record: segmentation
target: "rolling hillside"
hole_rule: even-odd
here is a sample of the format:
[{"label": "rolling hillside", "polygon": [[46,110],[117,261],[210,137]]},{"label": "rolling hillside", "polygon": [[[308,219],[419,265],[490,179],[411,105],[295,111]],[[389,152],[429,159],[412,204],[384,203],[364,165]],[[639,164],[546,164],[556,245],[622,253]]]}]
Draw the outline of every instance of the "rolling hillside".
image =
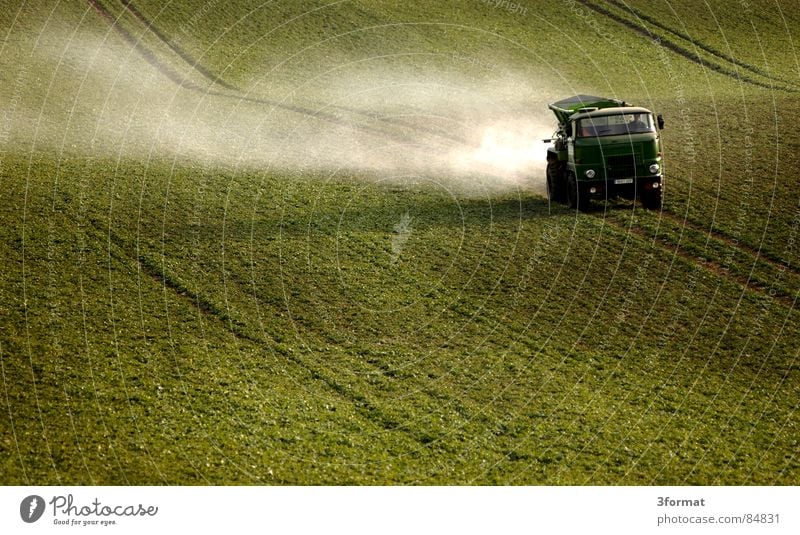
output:
[{"label": "rolling hillside", "polygon": [[[741,11],[720,0],[695,17],[690,2],[545,1],[505,10],[491,2],[208,2],[93,0],[48,6],[23,2],[1,14],[0,155],[0,362],[0,471],[3,484],[798,484],[800,194],[797,190],[800,73],[794,3]],[[663,113],[667,184],[663,212],[650,212],[620,200],[580,215],[543,197],[542,139],[556,127],[545,104],[578,92],[618,97]]]}]

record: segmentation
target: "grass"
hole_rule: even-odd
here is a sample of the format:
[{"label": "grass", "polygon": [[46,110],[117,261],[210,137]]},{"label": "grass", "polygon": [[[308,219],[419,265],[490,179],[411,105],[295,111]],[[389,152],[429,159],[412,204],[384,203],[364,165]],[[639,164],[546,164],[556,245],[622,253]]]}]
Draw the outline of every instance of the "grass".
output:
[{"label": "grass", "polygon": [[[796,484],[798,407],[797,227],[796,136],[788,127],[798,112],[793,96],[748,85],[674,55],[668,58],[641,36],[579,4],[568,16],[591,26],[553,24],[564,5],[553,1],[517,17],[485,4],[279,4],[251,12],[245,2],[227,2],[210,13],[143,1],[134,4],[173,44],[165,43],[119,2],[100,3],[163,64],[204,90],[179,87],[139,54],[92,8],[60,5],[50,20],[46,8],[26,6],[19,18],[3,20],[9,34],[2,52],[4,101],[13,107],[0,172],[0,249],[4,267],[0,281],[2,399],[0,467],[7,484]],[[134,130],[148,92],[116,94],[141,72],[171,102],[167,112],[206,115],[209,121],[234,121],[235,113],[215,104],[234,91],[216,87],[174,51],[176,45],[231,84],[273,103],[295,89],[293,105],[313,108],[342,94],[323,73],[349,59],[366,58],[376,73],[392,68],[483,77],[530,70],[553,82],[551,91],[608,93],[653,107],[669,119],[664,133],[669,179],[664,216],[618,202],[581,216],[525,190],[463,194],[436,175],[391,183],[369,171],[287,168],[212,163],[143,143]],[[118,70],[86,68],[56,36],[75,28],[98,33],[130,53]],[[269,124],[287,131],[299,120],[295,110],[272,107]],[[388,136],[414,135],[412,129],[388,122],[375,127]],[[237,110],[254,115],[261,103],[237,103]],[[19,117],[42,117],[28,129]],[[599,48],[621,50],[623,62]]]},{"label": "grass", "polygon": [[798,39],[796,15],[778,4],[765,9],[754,9],[750,6],[740,5],[741,9],[738,13],[729,13],[725,11],[729,4],[724,1],[713,1],[705,3],[700,10],[695,3],[682,0],[677,2],[651,4],[639,1],[628,1],[624,4],[632,18],[638,16],[639,20],[655,28],[662,24],[673,35],[693,44],[691,48],[726,56],[737,61],[743,75],[748,73],[748,67],[767,75],[777,82],[796,80],[799,65],[797,54],[792,52]]}]

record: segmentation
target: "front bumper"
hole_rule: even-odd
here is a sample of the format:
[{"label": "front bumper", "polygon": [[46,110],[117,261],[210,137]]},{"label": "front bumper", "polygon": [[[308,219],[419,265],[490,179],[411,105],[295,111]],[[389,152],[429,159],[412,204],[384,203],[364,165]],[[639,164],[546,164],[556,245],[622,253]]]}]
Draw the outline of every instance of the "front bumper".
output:
[{"label": "front bumper", "polygon": [[663,189],[663,178],[661,174],[657,175],[653,175],[623,178],[592,180],[586,179],[578,181],[578,186],[582,195],[587,195],[594,199],[601,199],[617,197],[633,198],[637,195],[646,194]]}]

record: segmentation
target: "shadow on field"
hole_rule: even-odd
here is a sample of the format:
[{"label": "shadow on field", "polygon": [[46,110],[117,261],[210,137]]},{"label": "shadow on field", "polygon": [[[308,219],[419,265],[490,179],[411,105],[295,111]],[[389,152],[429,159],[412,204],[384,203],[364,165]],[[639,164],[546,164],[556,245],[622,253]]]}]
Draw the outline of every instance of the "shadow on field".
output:
[{"label": "shadow on field", "polygon": [[318,208],[303,206],[286,205],[248,220],[232,218],[202,225],[187,225],[185,232],[192,234],[201,240],[219,240],[224,226],[225,240],[274,240],[279,236],[298,237],[312,234],[332,236],[344,233],[403,233],[404,219],[410,228],[417,230],[436,228],[473,228],[488,229],[495,225],[522,225],[529,220],[567,215],[568,209],[559,205],[550,206],[546,199],[532,194],[508,199],[462,199],[451,202],[427,198],[415,200],[412,195],[404,195],[395,202],[387,202],[384,198],[370,204],[325,206]]}]

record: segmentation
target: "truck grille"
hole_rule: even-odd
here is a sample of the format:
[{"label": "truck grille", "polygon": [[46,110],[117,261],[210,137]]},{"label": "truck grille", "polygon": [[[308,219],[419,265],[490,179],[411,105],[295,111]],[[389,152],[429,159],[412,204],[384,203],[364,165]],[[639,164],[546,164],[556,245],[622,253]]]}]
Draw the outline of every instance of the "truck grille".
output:
[{"label": "truck grille", "polygon": [[607,178],[634,177],[636,169],[634,155],[630,154],[628,155],[612,156],[606,157],[607,171]]}]

